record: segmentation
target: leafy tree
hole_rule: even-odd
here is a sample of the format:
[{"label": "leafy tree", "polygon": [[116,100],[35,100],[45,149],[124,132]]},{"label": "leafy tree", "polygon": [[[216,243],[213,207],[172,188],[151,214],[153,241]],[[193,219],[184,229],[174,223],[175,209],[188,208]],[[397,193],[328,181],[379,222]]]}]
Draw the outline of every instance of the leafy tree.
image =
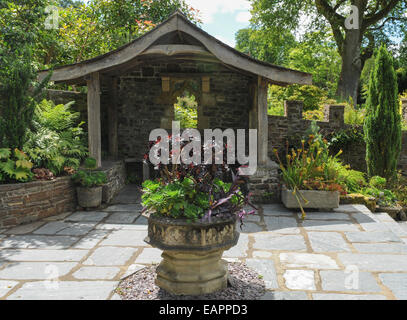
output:
[{"label": "leafy tree", "polygon": [[258,30],[250,28],[239,30],[236,34],[236,49],[245,53],[257,59],[279,65],[287,65],[289,58],[289,52],[296,44],[294,36],[289,32],[279,33],[275,33],[269,30]]},{"label": "leafy tree", "polygon": [[[296,31],[304,27],[304,16],[311,19],[309,29],[324,30],[328,25],[331,29],[342,61],[342,67],[338,84],[337,96],[346,101],[350,96],[353,101],[357,101],[359,79],[362,69],[365,60],[371,56],[376,43],[388,40],[392,36],[397,36],[406,25],[407,21],[405,14],[407,4],[406,0],[391,0],[385,1],[375,0],[251,0],[252,6],[253,22],[257,28],[271,29],[278,33],[288,29]],[[352,6],[357,9],[358,15],[346,16]]]},{"label": "leafy tree", "polygon": [[130,42],[166,19],[170,14],[179,9],[193,21],[199,22],[198,12],[186,4],[185,0],[161,0],[157,1],[135,0],[91,0],[85,3],[65,6],[59,10],[59,20],[58,29],[49,31],[51,36],[43,47],[49,48],[43,54],[42,63],[47,66],[60,65],[78,62],[106,53]]},{"label": "leafy tree", "polygon": [[328,96],[331,98],[335,97],[341,65],[341,59],[336,50],[336,46],[331,34],[325,32],[317,31],[305,34],[303,38],[289,53],[289,60],[287,67],[311,73],[313,77],[313,84],[318,87],[328,92]]},{"label": "leafy tree", "polygon": [[397,84],[397,80],[393,65],[393,59],[387,50],[385,46],[381,46],[375,59],[375,64],[370,76],[369,88],[367,102],[367,112],[364,127],[366,146],[366,157],[368,172],[369,176],[380,176],[386,178],[393,178],[396,173],[397,164],[401,149],[401,119],[398,100]]}]

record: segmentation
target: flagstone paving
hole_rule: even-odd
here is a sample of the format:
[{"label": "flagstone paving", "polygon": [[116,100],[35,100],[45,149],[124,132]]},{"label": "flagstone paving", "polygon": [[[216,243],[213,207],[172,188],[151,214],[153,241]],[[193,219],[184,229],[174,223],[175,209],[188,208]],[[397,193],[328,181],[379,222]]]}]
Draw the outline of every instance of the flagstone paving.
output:
[{"label": "flagstone paving", "polygon": [[[305,221],[301,220],[301,215],[278,204],[259,206],[258,214],[249,218],[242,231],[238,245],[226,252],[224,256],[226,260],[244,262],[259,273],[265,282],[267,291],[262,300],[385,300],[407,299],[407,223],[398,223],[385,213],[372,213],[363,205],[344,205],[332,212],[309,212]],[[161,251],[150,247],[143,241],[147,233],[147,219],[141,215],[141,208],[139,203],[123,204],[116,203],[102,210],[64,214],[21,226],[0,230],[0,299],[121,299],[114,291],[120,280],[146,266],[159,263]]]}]

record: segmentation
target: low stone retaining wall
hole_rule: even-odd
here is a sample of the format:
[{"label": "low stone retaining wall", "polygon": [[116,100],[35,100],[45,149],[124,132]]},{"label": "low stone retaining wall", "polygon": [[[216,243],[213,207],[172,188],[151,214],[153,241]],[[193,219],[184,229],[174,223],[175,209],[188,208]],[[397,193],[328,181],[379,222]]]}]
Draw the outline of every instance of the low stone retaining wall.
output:
[{"label": "low stone retaining wall", "polygon": [[[31,222],[62,213],[76,210],[77,206],[76,189],[70,177],[61,177],[54,180],[48,181],[37,181],[26,183],[0,185],[0,228],[13,226]],[[103,188],[103,202],[109,203],[116,194],[124,187],[126,178],[125,162],[117,161],[115,162],[104,162],[102,169],[107,174],[108,182]]]},{"label": "low stone retaining wall", "polygon": [[37,181],[28,183],[0,185],[0,227],[12,226],[30,222],[62,213],[75,210],[77,203],[75,189],[70,177],[63,177],[50,181]]}]

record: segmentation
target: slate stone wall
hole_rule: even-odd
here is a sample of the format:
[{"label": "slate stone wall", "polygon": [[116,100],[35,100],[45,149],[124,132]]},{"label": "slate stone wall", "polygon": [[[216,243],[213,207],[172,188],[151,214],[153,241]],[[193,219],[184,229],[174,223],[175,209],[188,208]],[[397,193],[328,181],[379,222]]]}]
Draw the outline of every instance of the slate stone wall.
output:
[{"label": "slate stone wall", "polygon": [[51,181],[39,181],[21,184],[14,184],[0,185],[0,227],[11,226],[34,221],[61,213],[75,210],[77,203],[75,189],[70,177],[62,177]]},{"label": "slate stone wall", "polygon": [[[304,104],[300,101],[287,101],[285,104],[285,116],[269,116],[269,155],[271,159],[275,159],[273,149],[277,149],[281,155],[284,155],[287,147],[287,140],[289,146],[296,141],[298,142],[305,134],[311,123],[311,120],[304,120],[302,114]],[[344,123],[344,106],[331,105],[326,107],[325,112],[325,121],[318,121],[317,124],[321,129],[324,134],[336,132],[351,127]],[[366,164],[365,160],[366,148],[365,144],[363,143],[353,143],[345,148],[341,158],[345,163],[350,165],[353,170],[366,171]],[[399,169],[407,173],[407,132],[403,130],[402,143],[402,150],[399,161]],[[360,126],[356,128],[362,133],[364,127]]]}]

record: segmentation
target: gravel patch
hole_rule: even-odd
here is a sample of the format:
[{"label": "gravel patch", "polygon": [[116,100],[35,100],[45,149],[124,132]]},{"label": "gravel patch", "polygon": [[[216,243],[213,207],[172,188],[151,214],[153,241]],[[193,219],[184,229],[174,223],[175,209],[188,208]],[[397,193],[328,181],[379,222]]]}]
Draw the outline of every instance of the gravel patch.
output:
[{"label": "gravel patch", "polygon": [[178,296],[171,294],[155,285],[156,273],[156,266],[150,266],[142,269],[127,277],[121,282],[116,290],[123,300],[247,300],[260,299],[265,293],[265,284],[260,275],[245,265],[245,264],[233,262],[228,264],[229,277],[227,289],[210,294],[195,296]]}]

